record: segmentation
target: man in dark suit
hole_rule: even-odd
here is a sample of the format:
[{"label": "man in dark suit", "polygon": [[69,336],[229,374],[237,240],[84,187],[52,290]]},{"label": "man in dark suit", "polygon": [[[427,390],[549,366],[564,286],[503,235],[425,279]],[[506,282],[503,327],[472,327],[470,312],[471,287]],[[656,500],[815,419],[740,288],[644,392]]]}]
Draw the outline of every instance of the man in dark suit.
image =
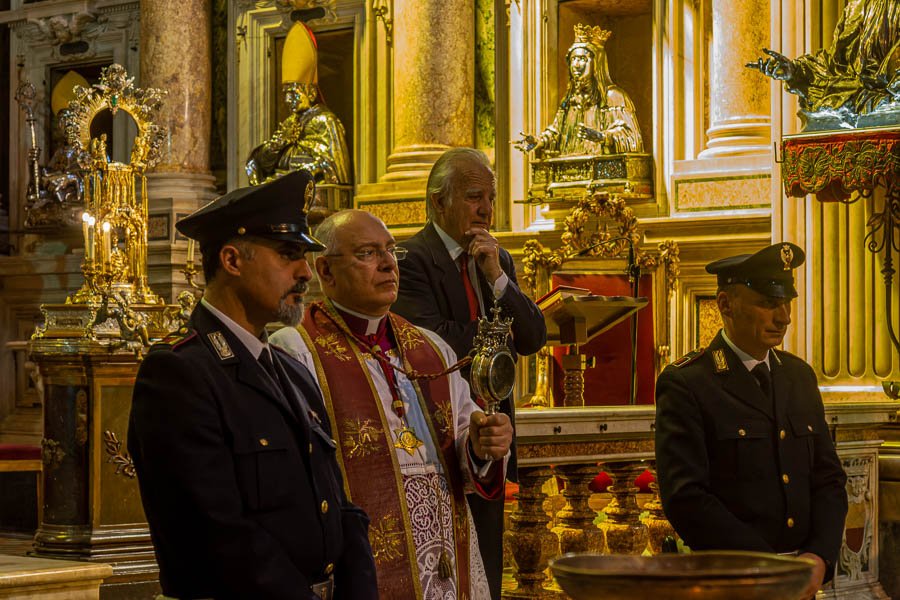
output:
[{"label": "man in dark suit", "polygon": [[804,597],[810,598],[832,577],[841,544],[847,507],[846,478],[827,427],[815,373],[801,358],[774,348],[781,344],[790,320],[790,301],[797,296],[791,271],[805,261],[803,251],[795,245],[781,242],[755,253],[720,260],[707,265],[707,271],[718,276],[717,303],[725,325],[707,349],[696,350],[667,367],[657,380],[656,454],[660,491],[665,513],[682,539],[694,550],[747,550],[798,555],[815,561],[814,577]]},{"label": "man in dark suit", "polygon": [[[508,343],[512,356],[534,354],[546,343],[546,329],[541,311],[518,287],[513,260],[490,233],[496,192],[494,175],[487,158],[482,151],[465,148],[455,148],[446,152],[436,161],[427,181],[427,207],[430,223],[403,244],[408,251],[406,259],[399,264],[400,280],[398,300],[390,309],[417,325],[435,332],[447,342],[460,358],[472,351],[478,316],[491,316],[494,305],[501,306],[503,317],[513,317],[512,330]],[[502,569],[503,500],[489,501],[474,495],[468,496],[493,599],[499,600]],[[501,403],[500,409],[514,421],[514,405],[511,398]],[[515,482],[515,449],[513,445],[507,476]]]},{"label": "man in dark suit", "polygon": [[308,370],[296,361],[269,346],[264,326],[271,321],[298,322],[302,314],[302,296],[312,275],[304,253],[324,248],[309,234],[304,209],[315,194],[312,180],[306,172],[296,172],[259,187],[234,190],[177,223],[178,230],[201,243],[207,288],[186,327],[151,348],[141,366],[135,383],[128,439],[157,556],[163,593],[174,598],[345,600],[377,599],[374,564],[367,534],[368,519],[364,512],[347,501],[321,396]]}]

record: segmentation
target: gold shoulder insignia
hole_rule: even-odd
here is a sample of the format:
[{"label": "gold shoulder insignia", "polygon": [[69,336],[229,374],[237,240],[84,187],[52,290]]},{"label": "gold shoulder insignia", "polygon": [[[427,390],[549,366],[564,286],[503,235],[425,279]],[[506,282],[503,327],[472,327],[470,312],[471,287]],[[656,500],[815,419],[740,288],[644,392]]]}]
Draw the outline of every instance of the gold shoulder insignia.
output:
[{"label": "gold shoulder insignia", "polygon": [[701,356],[704,352],[704,348],[701,347],[692,351],[673,362],[672,365],[677,368],[683,367],[689,364]]},{"label": "gold shoulder insignia", "polygon": [[208,338],[219,356],[221,360],[232,358],[234,355],[223,334],[219,331],[208,333]]},{"label": "gold shoulder insignia", "polygon": [[713,351],[712,355],[716,373],[723,373],[728,371],[729,369],[727,361],[724,351],[725,350],[719,349]]}]

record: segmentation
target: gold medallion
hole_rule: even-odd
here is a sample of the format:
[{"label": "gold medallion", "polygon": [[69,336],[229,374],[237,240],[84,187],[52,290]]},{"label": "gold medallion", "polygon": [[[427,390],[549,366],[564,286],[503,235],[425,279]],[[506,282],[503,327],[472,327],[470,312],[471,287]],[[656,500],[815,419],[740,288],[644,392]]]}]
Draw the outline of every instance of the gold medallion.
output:
[{"label": "gold medallion", "polygon": [[394,445],[394,447],[405,450],[407,452],[411,455],[413,455],[418,447],[423,446],[423,442],[418,439],[413,429],[407,426],[404,426],[394,431],[397,437],[397,441]]}]

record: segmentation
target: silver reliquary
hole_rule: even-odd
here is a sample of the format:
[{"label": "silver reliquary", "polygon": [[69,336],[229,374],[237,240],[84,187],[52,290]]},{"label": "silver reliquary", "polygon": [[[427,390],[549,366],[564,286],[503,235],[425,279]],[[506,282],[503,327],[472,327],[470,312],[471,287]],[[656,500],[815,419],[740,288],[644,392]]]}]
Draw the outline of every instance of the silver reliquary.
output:
[{"label": "silver reliquary", "polygon": [[496,306],[492,309],[493,321],[484,316],[478,319],[478,331],[474,341],[473,350],[474,354],[470,374],[470,384],[476,396],[482,398],[485,403],[485,413],[489,415],[497,412],[499,403],[511,395],[515,381],[515,361],[506,344],[513,318],[500,319],[500,306]]}]

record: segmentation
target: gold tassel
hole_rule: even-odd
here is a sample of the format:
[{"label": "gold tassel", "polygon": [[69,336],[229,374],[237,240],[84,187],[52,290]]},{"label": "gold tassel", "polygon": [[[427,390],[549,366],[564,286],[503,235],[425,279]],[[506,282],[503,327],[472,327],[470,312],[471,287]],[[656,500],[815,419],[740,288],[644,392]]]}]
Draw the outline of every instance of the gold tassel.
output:
[{"label": "gold tassel", "polygon": [[438,567],[438,575],[440,579],[445,580],[449,579],[452,575],[453,569],[452,563],[446,551],[442,550],[439,558]]}]

